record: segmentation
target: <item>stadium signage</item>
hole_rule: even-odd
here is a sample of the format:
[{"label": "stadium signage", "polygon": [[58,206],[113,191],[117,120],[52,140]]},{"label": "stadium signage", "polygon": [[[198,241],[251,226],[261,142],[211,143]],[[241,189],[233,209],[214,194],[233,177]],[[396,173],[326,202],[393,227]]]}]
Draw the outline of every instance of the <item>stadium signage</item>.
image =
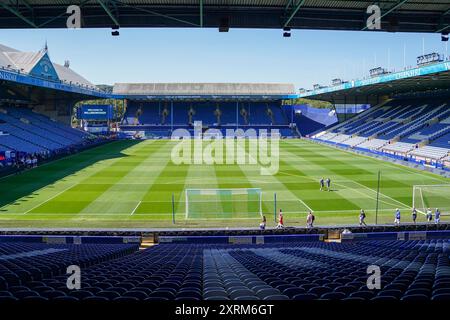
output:
[{"label": "stadium signage", "polygon": [[432,74],[441,72],[450,71],[450,62],[445,62],[443,63],[438,63],[434,64],[403,71],[395,73],[392,73],[374,77],[369,79],[357,80],[342,84],[341,85],[323,88],[300,94],[299,97],[305,97],[310,96],[343,90],[375,84],[384,83],[397,80]]},{"label": "stadium signage", "polygon": [[17,82],[17,75],[9,72],[1,71],[0,72],[0,79],[10,81]]},{"label": "stadium signage", "polygon": [[78,119],[89,120],[111,120],[113,117],[113,106],[111,105],[83,105],[77,109],[77,115]]}]

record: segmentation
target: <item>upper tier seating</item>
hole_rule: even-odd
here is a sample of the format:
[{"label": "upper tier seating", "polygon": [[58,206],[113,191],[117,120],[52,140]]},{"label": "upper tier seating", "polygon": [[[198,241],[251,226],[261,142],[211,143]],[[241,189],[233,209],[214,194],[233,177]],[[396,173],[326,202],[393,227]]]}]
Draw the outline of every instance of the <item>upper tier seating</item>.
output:
[{"label": "upper tier seating", "polygon": [[433,141],[431,141],[430,145],[438,147],[450,149],[450,133],[448,133],[440,137]]}]

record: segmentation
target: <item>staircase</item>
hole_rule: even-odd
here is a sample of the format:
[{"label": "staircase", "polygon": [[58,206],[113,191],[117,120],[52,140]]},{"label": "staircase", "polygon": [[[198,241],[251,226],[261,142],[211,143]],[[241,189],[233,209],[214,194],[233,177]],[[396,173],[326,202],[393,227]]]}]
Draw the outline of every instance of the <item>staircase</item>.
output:
[{"label": "staircase", "polygon": [[139,250],[144,250],[158,244],[155,242],[155,238],[153,234],[152,236],[148,236],[144,237],[141,238],[141,242]]}]

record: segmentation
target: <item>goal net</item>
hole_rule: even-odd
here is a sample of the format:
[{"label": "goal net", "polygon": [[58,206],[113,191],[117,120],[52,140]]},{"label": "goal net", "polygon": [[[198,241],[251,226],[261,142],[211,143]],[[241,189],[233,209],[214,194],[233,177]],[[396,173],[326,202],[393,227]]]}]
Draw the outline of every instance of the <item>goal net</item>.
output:
[{"label": "goal net", "polygon": [[236,189],[185,189],[186,213],[186,219],[231,219],[235,218],[248,219],[261,218],[262,214],[262,193],[260,188],[240,188]]},{"label": "goal net", "polygon": [[413,185],[413,206],[420,212],[425,213],[428,207],[434,212],[435,208],[439,208],[442,214],[450,214],[450,183],[445,185]]}]

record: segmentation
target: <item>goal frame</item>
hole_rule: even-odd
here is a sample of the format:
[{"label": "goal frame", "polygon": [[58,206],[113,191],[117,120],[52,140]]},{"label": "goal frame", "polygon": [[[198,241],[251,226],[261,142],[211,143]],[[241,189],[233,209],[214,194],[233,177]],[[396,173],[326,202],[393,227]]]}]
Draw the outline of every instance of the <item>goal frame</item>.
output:
[{"label": "goal frame", "polygon": [[[205,191],[209,192],[226,191],[248,191],[252,190],[254,191],[258,191],[259,195],[259,214],[262,218],[263,215],[262,210],[262,189],[260,188],[187,188],[189,189],[185,189],[185,220],[189,219],[189,197],[188,195],[189,191]],[[246,193],[242,193],[240,194],[244,194]]]},{"label": "goal frame", "polygon": [[[415,207],[417,211],[423,214],[425,214],[427,213],[422,210],[419,209],[425,209],[426,212],[426,210],[422,191],[424,187],[425,188],[442,187],[446,187],[450,188],[450,184],[437,184],[435,185],[413,185],[412,202],[412,206],[414,209]],[[419,193],[420,191],[420,197],[422,202],[419,207],[415,201],[416,199],[416,191],[417,189]]]}]

